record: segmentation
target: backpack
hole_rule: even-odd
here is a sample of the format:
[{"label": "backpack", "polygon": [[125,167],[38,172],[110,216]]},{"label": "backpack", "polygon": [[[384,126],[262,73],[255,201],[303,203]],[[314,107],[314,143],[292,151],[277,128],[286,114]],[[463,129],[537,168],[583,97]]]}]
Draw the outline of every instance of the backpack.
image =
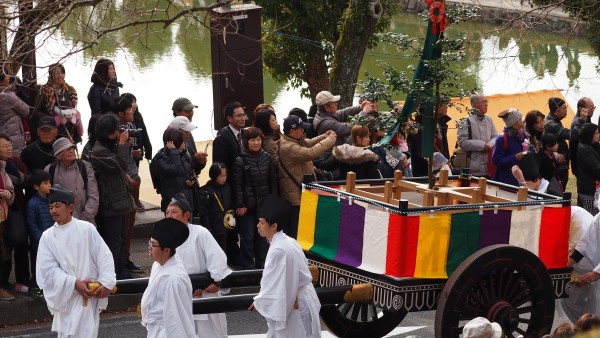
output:
[{"label": "backpack", "polygon": [[151,161],[149,165],[149,169],[153,187],[159,195],[161,192],[160,172],[159,165],[160,151],[156,154],[155,154]]},{"label": "backpack", "polygon": [[[488,177],[491,179],[494,175],[497,169],[496,165],[492,161],[495,144],[494,147],[493,145],[488,153],[488,156],[486,162],[486,164],[488,172]],[[508,148],[508,136],[504,133],[502,133],[503,138],[504,142],[503,146],[504,152],[506,152]]]},{"label": "backpack", "polygon": [[[82,178],[84,183],[84,188],[87,192],[88,180],[87,173],[87,169],[82,159],[76,159],[76,162],[80,172]],[[50,176],[53,181],[58,161],[54,161],[54,162],[50,164],[49,171]]]}]

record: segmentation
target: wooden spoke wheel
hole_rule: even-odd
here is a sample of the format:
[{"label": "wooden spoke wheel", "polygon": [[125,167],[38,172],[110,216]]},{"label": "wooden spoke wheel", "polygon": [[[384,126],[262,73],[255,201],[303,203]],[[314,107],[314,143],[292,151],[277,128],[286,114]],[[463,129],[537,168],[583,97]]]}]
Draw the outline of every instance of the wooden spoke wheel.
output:
[{"label": "wooden spoke wheel", "polygon": [[325,305],[321,307],[320,314],[323,321],[332,333],[339,337],[356,338],[356,337],[373,338],[383,337],[399,325],[406,315],[408,311],[401,309],[395,312],[387,311],[377,307],[372,304],[350,303],[344,303],[336,305]]},{"label": "wooden spoke wheel", "polygon": [[435,336],[440,338],[459,337],[465,324],[474,317],[483,317],[500,324],[506,337],[516,337],[520,335],[527,337],[539,337],[550,332],[554,315],[554,293],[552,283],[547,269],[538,257],[526,249],[505,245],[494,245],[477,251],[459,265],[445,285],[440,296],[435,317]]}]

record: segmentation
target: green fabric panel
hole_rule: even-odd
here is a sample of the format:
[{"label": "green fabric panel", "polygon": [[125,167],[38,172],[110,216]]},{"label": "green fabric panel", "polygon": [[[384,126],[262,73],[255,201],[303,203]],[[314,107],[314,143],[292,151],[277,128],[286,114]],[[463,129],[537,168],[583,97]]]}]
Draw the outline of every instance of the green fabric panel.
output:
[{"label": "green fabric panel", "polygon": [[329,259],[333,260],[337,253],[340,224],[341,206],[341,202],[338,202],[336,197],[324,196],[319,196],[317,207],[315,227],[314,245],[311,247],[310,252]]},{"label": "green fabric panel", "polygon": [[[421,125],[421,155],[424,157],[430,157],[433,153],[433,143],[435,127],[434,122],[434,106],[431,101],[422,106],[420,112],[422,116]],[[439,59],[441,52],[440,48],[433,48],[442,34],[438,35],[433,34],[432,29],[432,22],[428,19],[428,28],[421,58],[416,68],[413,80],[413,82],[418,80],[422,81],[426,79],[428,75],[424,64],[424,60],[432,60]],[[409,93],[405,101],[401,114],[399,114],[398,120],[387,133],[386,135],[378,144],[382,145],[388,143],[392,139],[399,127],[401,120],[406,120],[419,106],[422,103]],[[433,100],[433,88],[431,88],[430,96]]]},{"label": "green fabric panel", "polygon": [[464,213],[453,214],[451,218],[450,243],[448,249],[448,254],[446,271],[449,278],[456,268],[468,257],[479,249],[480,229],[480,217],[479,212],[468,212]]}]

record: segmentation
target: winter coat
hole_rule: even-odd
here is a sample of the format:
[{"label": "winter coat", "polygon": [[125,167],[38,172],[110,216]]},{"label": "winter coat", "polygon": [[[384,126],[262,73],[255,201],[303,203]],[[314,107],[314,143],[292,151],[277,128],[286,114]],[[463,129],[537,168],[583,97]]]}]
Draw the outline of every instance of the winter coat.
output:
[{"label": "winter coat", "polygon": [[252,209],[257,205],[258,199],[270,193],[277,194],[278,190],[277,174],[276,169],[269,154],[262,149],[256,154],[249,153],[244,151],[236,159],[233,166],[233,175],[236,179],[233,186],[234,198],[234,208],[243,208]]},{"label": "winter coat", "polygon": [[141,149],[144,154],[144,156],[147,160],[151,160],[153,156],[152,147],[149,137],[148,131],[144,121],[143,117],[140,112],[136,110],[134,113],[134,123],[137,127],[142,129],[142,138],[137,138],[137,142]]},{"label": "winter coat", "polygon": [[196,186],[188,187],[185,181],[194,175],[190,155],[186,152],[180,154],[178,149],[161,148],[154,159],[159,161],[158,166],[160,175],[161,189],[161,209],[164,213],[168,205],[173,197],[179,192],[183,193],[193,209],[194,203],[194,190]]},{"label": "winter coat", "polygon": [[339,110],[335,114],[331,114],[319,111],[314,118],[313,125],[320,136],[330,130],[332,130],[336,133],[337,137],[335,145],[340,145],[345,143],[346,139],[350,135],[353,124],[348,122],[348,117],[361,113],[362,110],[360,106],[354,106]]},{"label": "winter coat", "polygon": [[344,144],[333,148],[332,153],[339,164],[338,166],[340,175],[340,179],[346,179],[346,176],[349,171],[356,173],[356,179],[377,179],[381,178],[378,168],[379,156],[372,151],[363,147],[359,147],[347,144]]},{"label": "winter coat", "polygon": [[[223,185],[219,186],[214,181],[210,180],[206,183],[206,188],[209,194],[207,211],[203,216],[202,224],[210,230],[212,234],[217,235],[226,233],[227,230],[224,226],[223,220],[225,212],[233,209],[231,202],[233,199],[230,185],[227,182]],[[215,197],[215,193],[219,200],[219,202]],[[222,205],[223,211],[221,208]],[[221,205],[219,205],[220,201]]]},{"label": "winter coat", "polygon": [[[498,133],[492,119],[486,115],[482,117],[473,114],[464,119],[459,123],[457,141],[459,147],[465,151],[471,152],[470,169],[471,174],[475,176],[487,176],[488,172],[487,164],[488,152],[484,150],[486,145],[493,147],[498,136]],[[471,127],[471,138],[469,138],[469,132],[467,118]]]},{"label": "winter coat", "polygon": [[561,121],[556,119],[555,114],[549,113],[545,118],[544,134],[548,133],[556,135],[557,139],[558,147],[558,153],[563,155],[566,161],[565,163],[562,163],[557,166],[557,172],[563,172],[568,171],[570,158],[570,154],[568,146],[567,141],[570,137],[571,130],[567,128],[564,128]]},{"label": "winter coat", "polygon": [[[422,133],[420,130],[419,132],[410,136],[410,149],[412,168],[413,176],[428,176],[428,162],[422,155]],[[450,158],[448,147],[447,132],[448,128],[447,124],[451,119],[448,115],[439,116],[437,130],[440,132],[434,136],[434,152],[439,152],[447,158]]]},{"label": "winter coat", "polygon": [[[263,150],[268,153],[271,157],[271,159],[275,166],[275,168],[279,168],[279,142],[277,142],[281,139],[281,135],[270,135],[265,137],[262,144],[262,146]],[[275,139],[276,136],[279,136],[279,139]]]},{"label": "winter coat", "polygon": [[[98,212],[99,204],[99,194],[96,179],[92,165],[88,161],[83,161],[87,175],[87,191],[85,188],[85,183],[76,161],[70,167],[66,167],[61,161],[57,160],[56,165],[52,179],[53,184],[59,184],[64,188],[73,192],[77,198],[74,204],[73,217],[95,224],[95,217]],[[44,170],[50,174],[50,164]]]},{"label": "winter coat", "polygon": [[301,190],[285,171],[286,170],[291,174],[295,181],[301,184],[305,174],[314,175],[314,169],[312,161],[316,159],[332,148],[335,143],[324,134],[311,139],[304,139],[297,140],[286,135],[283,136],[280,142],[279,151],[280,164],[279,173],[279,181],[280,195],[289,201],[294,205],[300,205]]},{"label": "winter coat", "polygon": [[25,147],[26,143],[25,136],[25,131],[21,119],[29,117],[29,106],[16,95],[15,92],[6,87],[0,86],[0,126],[2,126],[2,133],[9,137],[10,140],[13,145],[13,155],[18,156]]},{"label": "winter coat", "polygon": [[29,233],[36,246],[40,239],[43,232],[54,225],[54,221],[50,215],[48,197],[42,197],[39,193],[36,194],[28,201],[26,209],[26,217]]},{"label": "winter coat", "polygon": [[600,154],[598,151],[598,145],[579,143],[578,148],[578,166],[579,170],[577,180],[577,193],[590,196],[594,196],[595,192],[595,187],[596,181],[600,181]]},{"label": "winter coat", "polygon": [[92,115],[100,115],[104,114],[108,112],[112,112],[112,105],[114,100],[120,97],[119,87],[111,83],[110,85],[98,84],[93,84],[90,88],[87,97],[90,107]]},{"label": "winter coat", "polygon": [[579,140],[579,137],[581,129],[585,123],[589,123],[591,122],[589,118],[585,119],[581,118],[580,116],[576,116],[573,120],[571,125],[571,129],[569,139],[570,139],[569,144],[569,151],[571,163],[572,172],[576,177],[578,174],[578,161],[577,156]]},{"label": "winter coat", "polygon": [[99,201],[98,214],[103,217],[108,217],[124,215],[134,210],[134,201],[128,187],[126,175],[127,164],[132,160],[131,155],[130,146],[126,144],[117,146],[116,154],[97,141],[94,145],[89,157],[95,174],[99,193]]},{"label": "winter coat", "polygon": [[[510,129],[505,127],[503,133],[497,137],[493,150],[492,161],[497,168],[492,179],[496,181],[517,186],[519,185],[518,181],[514,177],[512,173],[512,167],[518,163],[515,154],[523,151],[523,143],[526,138],[525,134],[521,129],[512,136],[511,137],[508,133]],[[504,142],[505,144],[504,135],[505,133],[507,136],[507,145],[505,150]],[[533,152],[533,148],[529,150]]]}]

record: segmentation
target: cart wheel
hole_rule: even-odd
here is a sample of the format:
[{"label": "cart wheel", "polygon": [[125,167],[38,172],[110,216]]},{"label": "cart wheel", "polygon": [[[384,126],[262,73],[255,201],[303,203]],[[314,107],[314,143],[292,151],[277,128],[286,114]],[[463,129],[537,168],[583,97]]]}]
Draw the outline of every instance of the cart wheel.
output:
[{"label": "cart wheel", "polygon": [[555,301],[553,287],[547,269],[538,257],[526,249],[507,245],[495,245],[481,249],[462,262],[450,277],[440,295],[435,318],[435,337],[459,337],[465,324],[474,317],[483,317],[500,324],[506,337],[516,337],[520,335],[527,337],[539,337],[550,332],[553,322]]},{"label": "cart wheel", "polygon": [[403,309],[393,312],[381,309],[372,304],[352,303],[344,303],[336,305],[326,305],[321,307],[320,314],[321,318],[331,332],[339,337],[353,337],[376,338],[383,337],[399,325],[406,315],[407,311]]}]

